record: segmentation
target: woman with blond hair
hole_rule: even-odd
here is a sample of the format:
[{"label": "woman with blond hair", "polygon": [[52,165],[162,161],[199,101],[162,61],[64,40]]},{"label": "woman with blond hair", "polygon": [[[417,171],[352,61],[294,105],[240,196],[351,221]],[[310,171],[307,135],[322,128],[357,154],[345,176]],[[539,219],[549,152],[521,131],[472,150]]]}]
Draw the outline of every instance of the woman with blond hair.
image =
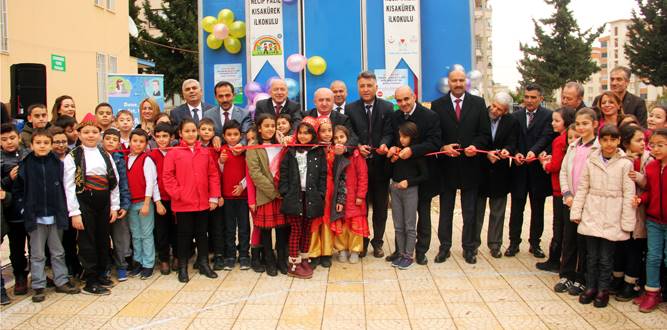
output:
[{"label": "woman with blond hair", "polygon": [[161,110],[156,100],[152,97],[148,97],[141,101],[139,109],[140,113],[140,124],[135,128],[140,128],[142,129],[151,135],[155,126],[155,123],[157,116],[161,111]]}]

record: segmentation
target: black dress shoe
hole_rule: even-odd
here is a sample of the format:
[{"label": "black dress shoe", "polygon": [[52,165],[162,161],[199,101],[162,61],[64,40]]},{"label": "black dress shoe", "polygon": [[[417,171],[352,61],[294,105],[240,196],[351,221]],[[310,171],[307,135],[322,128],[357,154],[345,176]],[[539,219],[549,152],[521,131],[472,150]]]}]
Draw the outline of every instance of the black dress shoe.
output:
[{"label": "black dress shoe", "polygon": [[363,250],[362,251],[359,255],[360,258],[363,258],[367,256],[367,246],[364,246]]},{"label": "black dress shoe", "polygon": [[540,262],[536,263],[536,268],[540,270],[556,273],[559,273],[560,267],[560,266],[559,262],[554,260],[548,259],[548,260],[544,262]]},{"label": "black dress shoe", "polygon": [[178,278],[179,282],[183,283],[187,283],[189,280],[188,272],[187,267],[180,267],[178,273]]},{"label": "black dress shoe", "polygon": [[309,260],[309,264],[314,271],[316,268],[320,263],[320,258],[318,257],[314,257],[316,258],[310,258]]},{"label": "black dress shoe", "polygon": [[590,288],[586,290],[579,296],[579,302],[582,304],[590,304],[595,298],[597,294],[597,290],[593,288]]},{"label": "black dress shoe", "polygon": [[209,278],[216,278],[218,277],[217,273],[216,273],[212,270],[208,264],[208,262],[204,262],[206,263],[199,263],[199,268],[198,266],[199,273]]},{"label": "black dress shoe", "polygon": [[320,259],[320,265],[323,267],[328,268],[332,266],[331,256],[321,256]]},{"label": "black dress shoe", "polygon": [[475,251],[464,251],[463,254],[464,260],[469,264],[476,264],[476,255]]},{"label": "black dress shoe", "polygon": [[446,261],[450,256],[451,255],[449,250],[445,250],[447,251],[440,251],[436,256],[434,260],[435,263],[442,263]]},{"label": "black dress shoe", "polygon": [[416,256],[415,260],[418,265],[427,265],[428,261],[427,256],[426,258],[425,254],[416,254]]},{"label": "black dress shoe", "polygon": [[531,246],[529,250],[529,253],[531,253],[537,258],[545,258],[546,256],[544,252],[539,245],[534,245],[536,246]]},{"label": "black dress shoe", "polygon": [[608,304],[609,298],[609,294],[608,290],[600,290],[597,294],[594,299],[593,306],[599,308],[603,308],[607,306]]},{"label": "black dress shoe", "polygon": [[393,262],[395,260],[400,257],[400,254],[396,251],[393,252],[393,253],[385,257],[385,261],[389,262]]},{"label": "black dress shoe", "polygon": [[502,254],[499,248],[495,248],[490,251],[491,256],[494,258],[501,258],[502,256]]},{"label": "black dress shoe", "polygon": [[504,256],[508,257],[512,257],[516,255],[519,251],[519,246],[517,245],[510,245],[510,247],[505,251]]}]

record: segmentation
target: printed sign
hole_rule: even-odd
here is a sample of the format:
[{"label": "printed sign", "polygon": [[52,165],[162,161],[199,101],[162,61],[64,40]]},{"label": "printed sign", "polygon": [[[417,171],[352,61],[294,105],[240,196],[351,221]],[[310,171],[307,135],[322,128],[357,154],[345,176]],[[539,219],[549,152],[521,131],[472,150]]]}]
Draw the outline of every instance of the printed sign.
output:
[{"label": "printed sign", "polygon": [[403,59],[419,80],[421,75],[421,61],[420,52],[421,48],[420,27],[420,0],[384,0],[384,27],[385,49],[385,67],[387,70],[386,74],[391,74],[402,59]]},{"label": "printed sign", "polygon": [[115,74],[108,74],[107,81],[107,101],[113,108],[114,114],[121,110],[128,110],[132,112],[136,124],[140,124],[140,102],[149,97],[154,98],[163,112],[164,108],[164,94],[163,75]]},{"label": "printed sign", "polygon": [[226,81],[230,83],[234,86],[234,90],[235,94],[233,104],[243,104],[243,87],[242,68],[242,64],[238,63],[234,63],[232,64],[214,64],[214,85],[221,81]]},{"label": "printed sign", "polygon": [[267,61],[280,77],[284,79],[284,51],[282,5],[282,0],[250,0],[246,2],[246,12],[248,17],[246,22],[248,29],[248,47],[250,47],[250,69],[251,75],[250,80],[254,80]]}]

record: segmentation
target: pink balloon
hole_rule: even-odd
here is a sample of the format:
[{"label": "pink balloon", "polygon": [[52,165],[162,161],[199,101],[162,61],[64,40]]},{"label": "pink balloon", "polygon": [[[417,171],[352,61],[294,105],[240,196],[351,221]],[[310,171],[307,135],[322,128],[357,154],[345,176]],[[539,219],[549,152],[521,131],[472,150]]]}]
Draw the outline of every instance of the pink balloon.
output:
[{"label": "pink balloon", "polygon": [[270,98],[270,95],[266,93],[260,93],[256,94],[253,100],[253,103],[251,104],[255,105],[258,101]]},{"label": "pink balloon", "polygon": [[300,54],[296,53],[289,56],[286,61],[286,65],[289,71],[296,73],[300,72],[301,71],[306,67],[307,63],[307,58],[304,56]]},{"label": "pink balloon", "polygon": [[214,26],[213,30],[213,34],[216,39],[220,40],[224,40],[229,34],[229,30],[227,26],[225,24],[219,23]]}]

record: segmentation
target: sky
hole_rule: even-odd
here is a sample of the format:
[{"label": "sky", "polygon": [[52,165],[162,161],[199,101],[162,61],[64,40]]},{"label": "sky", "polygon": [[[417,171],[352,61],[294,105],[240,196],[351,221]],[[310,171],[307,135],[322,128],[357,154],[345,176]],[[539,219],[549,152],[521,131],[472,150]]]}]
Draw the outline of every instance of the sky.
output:
[{"label": "sky", "polygon": [[[548,18],[554,11],[553,7],[547,4],[542,0],[489,0],[492,10],[492,42],[493,52],[492,57],[494,82],[509,86],[511,90],[518,86],[521,76],[517,69],[517,62],[524,56],[519,49],[519,43],[531,43],[534,35],[534,26],[532,19]],[[596,29],[604,23],[618,19],[631,18],[632,9],[637,9],[636,0],[572,0],[569,6],[582,31],[591,28]],[[607,28],[602,35],[609,34]]]}]

